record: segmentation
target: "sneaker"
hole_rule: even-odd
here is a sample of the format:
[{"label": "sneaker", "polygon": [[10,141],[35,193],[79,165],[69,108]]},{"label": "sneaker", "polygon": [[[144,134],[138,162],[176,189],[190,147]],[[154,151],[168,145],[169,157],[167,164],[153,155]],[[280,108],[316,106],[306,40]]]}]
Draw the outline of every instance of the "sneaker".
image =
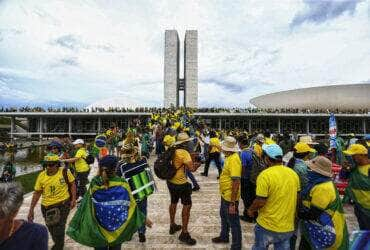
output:
[{"label": "sneaker", "polygon": [[220,237],[215,237],[217,238],[212,238],[212,242],[217,244],[228,243],[229,243],[229,242],[228,238],[227,240],[225,240]]},{"label": "sneaker", "polygon": [[208,175],[206,173],[202,172],[201,175],[207,177]]},{"label": "sneaker", "polygon": [[173,235],[174,233],[181,230],[182,228],[182,226],[181,225],[173,224],[174,225],[170,225],[170,227],[169,234]]},{"label": "sneaker", "polygon": [[189,233],[184,233],[182,232],[179,237],[179,240],[184,243],[191,246],[196,244],[196,240],[192,238],[191,237]]},{"label": "sneaker", "polygon": [[194,187],[193,186],[192,191],[196,192],[194,191],[199,191],[200,189],[200,187],[198,186]]},{"label": "sneaker", "polygon": [[147,241],[146,240],[145,234],[139,233],[139,242],[143,243]]}]

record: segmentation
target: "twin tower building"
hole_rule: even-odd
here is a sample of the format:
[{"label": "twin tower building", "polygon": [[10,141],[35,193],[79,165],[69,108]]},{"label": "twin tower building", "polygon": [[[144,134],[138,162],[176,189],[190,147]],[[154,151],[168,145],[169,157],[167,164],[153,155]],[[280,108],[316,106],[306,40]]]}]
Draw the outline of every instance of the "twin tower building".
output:
[{"label": "twin tower building", "polygon": [[165,45],[164,68],[164,107],[168,108],[171,107],[179,107],[181,104],[185,107],[194,108],[198,107],[198,37],[197,30],[187,30],[185,34],[184,49],[183,78],[180,78],[180,44],[178,32],[175,30],[165,30]]}]

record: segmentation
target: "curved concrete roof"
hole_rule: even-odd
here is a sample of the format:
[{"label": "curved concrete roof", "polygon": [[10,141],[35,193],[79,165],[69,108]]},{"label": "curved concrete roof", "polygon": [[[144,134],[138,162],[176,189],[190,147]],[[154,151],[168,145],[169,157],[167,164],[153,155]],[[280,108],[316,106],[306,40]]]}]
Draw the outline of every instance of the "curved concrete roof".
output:
[{"label": "curved concrete roof", "polygon": [[257,107],[262,109],[285,108],[312,109],[363,109],[367,108],[370,109],[370,83],[365,84],[335,85],[317,87],[305,88],[278,92],[259,96],[251,99],[250,102]]}]

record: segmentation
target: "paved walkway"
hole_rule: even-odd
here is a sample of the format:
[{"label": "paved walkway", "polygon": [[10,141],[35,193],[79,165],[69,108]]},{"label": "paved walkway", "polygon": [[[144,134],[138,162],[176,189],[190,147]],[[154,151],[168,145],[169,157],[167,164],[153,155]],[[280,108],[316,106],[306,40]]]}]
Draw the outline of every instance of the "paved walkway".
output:
[{"label": "paved walkway", "polygon": [[[200,175],[202,168],[194,174],[199,182],[201,187],[200,191],[192,193],[193,204],[189,226],[190,234],[197,240],[197,244],[191,249],[229,249],[230,245],[216,245],[211,242],[212,238],[218,236],[220,228],[219,209],[220,198],[218,193],[217,170],[211,167],[209,177],[204,177]],[[147,239],[146,243],[139,243],[137,234],[133,237],[132,241],[124,243],[122,249],[180,249],[191,248],[179,243],[177,238],[179,234],[173,235],[168,235],[169,225],[169,216],[168,212],[169,198],[168,190],[164,181],[156,179],[158,191],[148,198],[148,216],[154,223],[153,228],[147,230],[146,235]],[[241,221],[243,237],[243,249],[251,249],[254,240],[253,225]],[[345,209],[348,226],[350,232],[358,228],[357,222],[353,212],[352,207],[346,205]],[[18,218],[26,219],[31,199],[31,194],[26,195],[24,203],[19,212]],[[66,241],[65,249],[92,249],[82,246],[75,242],[67,236]],[[40,204],[35,209],[35,222],[44,224],[40,209]],[[181,225],[181,207],[179,205],[176,219],[177,223]],[[76,210],[77,209],[73,209],[68,219],[71,219]],[[97,166],[94,166],[92,173],[96,173]],[[52,241],[49,236],[49,246],[52,246]],[[153,165],[154,158],[152,157],[149,162]],[[239,210],[242,211],[242,206]]]}]

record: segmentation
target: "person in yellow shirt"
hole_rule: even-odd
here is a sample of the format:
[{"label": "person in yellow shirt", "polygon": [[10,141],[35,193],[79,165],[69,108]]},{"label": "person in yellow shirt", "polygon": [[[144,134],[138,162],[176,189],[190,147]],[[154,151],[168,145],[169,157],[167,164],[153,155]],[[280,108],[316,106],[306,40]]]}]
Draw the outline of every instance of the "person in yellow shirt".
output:
[{"label": "person in yellow shirt", "polygon": [[32,222],[34,218],[34,209],[41,196],[42,198],[41,205],[41,209],[45,222],[54,242],[53,250],[62,250],[64,246],[65,231],[65,227],[70,209],[74,208],[76,204],[76,192],[75,179],[69,170],[60,167],[59,156],[52,154],[45,156],[44,161],[46,165],[46,170],[42,171],[37,178],[31,203],[28,215],[28,221]]},{"label": "person in yellow shirt", "polygon": [[242,170],[242,166],[239,154],[240,149],[235,138],[228,136],[223,142],[221,148],[226,158],[225,160],[224,167],[220,176],[219,183],[219,188],[221,196],[220,212],[221,220],[221,231],[219,236],[212,239],[212,243],[229,243],[229,232],[231,228],[232,240],[231,249],[242,249],[242,238],[238,207],[240,196],[240,182]]},{"label": "person in yellow shirt", "polygon": [[270,145],[271,144],[276,144],[276,142],[272,139],[271,138],[271,134],[269,130],[266,130],[264,133],[264,144]]},{"label": "person in yellow shirt", "polygon": [[213,160],[215,163],[218,170],[218,179],[220,175],[222,170],[221,167],[220,155],[221,149],[221,143],[219,139],[216,134],[216,132],[212,130],[211,132],[210,130],[210,139],[209,146],[208,157],[206,157],[205,167],[204,168],[204,172],[200,174],[207,177],[210,164],[211,161]]},{"label": "person in yellow shirt", "polygon": [[88,157],[88,153],[84,145],[84,140],[80,139],[78,139],[73,142],[73,144],[77,150],[74,157],[69,159],[65,159],[61,161],[69,163],[74,163],[76,172],[77,192],[77,197],[79,197],[79,201],[80,201],[86,192],[86,186],[88,183],[88,176],[90,172],[90,167],[87,163],[86,160],[87,155]]},{"label": "person in yellow shirt", "polygon": [[302,235],[299,249],[337,249],[342,250],[349,249],[349,238],[341,199],[332,179],[332,162],[324,156],[318,156],[307,163],[309,168],[307,185],[302,190],[301,195],[303,203],[298,215],[301,220],[301,229]]},{"label": "person in yellow shirt", "polygon": [[[177,231],[181,230],[182,231],[179,237],[180,241],[188,245],[196,245],[196,240],[191,237],[188,230],[188,224],[190,216],[190,212],[192,204],[191,196],[192,190],[191,184],[187,182],[186,171],[187,170],[194,172],[200,165],[199,163],[193,162],[190,154],[188,151],[188,142],[193,139],[183,132],[177,135],[176,142],[174,145],[176,148],[173,160],[173,164],[177,171],[174,177],[166,182],[169,190],[171,199],[171,203],[169,207],[170,219],[170,228],[169,233],[173,234]],[[177,204],[180,199],[183,206],[182,211],[182,226],[175,223],[175,220]]]},{"label": "person in yellow shirt", "polygon": [[253,150],[258,157],[261,158],[262,156],[262,145],[264,144],[265,140],[264,136],[262,134],[258,134],[256,137],[255,142],[253,146]]},{"label": "person in yellow shirt", "polygon": [[297,206],[298,193],[300,190],[300,184],[298,175],[291,169],[282,164],[283,153],[281,147],[275,144],[263,145],[263,156],[268,168],[262,171],[257,178],[256,187],[256,198],[248,210],[248,215],[253,218],[258,211],[257,223],[255,227],[255,241],[253,249],[266,249],[273,244],[275,249],[290,249],[290,241],[295,229],[295,218]]}]

